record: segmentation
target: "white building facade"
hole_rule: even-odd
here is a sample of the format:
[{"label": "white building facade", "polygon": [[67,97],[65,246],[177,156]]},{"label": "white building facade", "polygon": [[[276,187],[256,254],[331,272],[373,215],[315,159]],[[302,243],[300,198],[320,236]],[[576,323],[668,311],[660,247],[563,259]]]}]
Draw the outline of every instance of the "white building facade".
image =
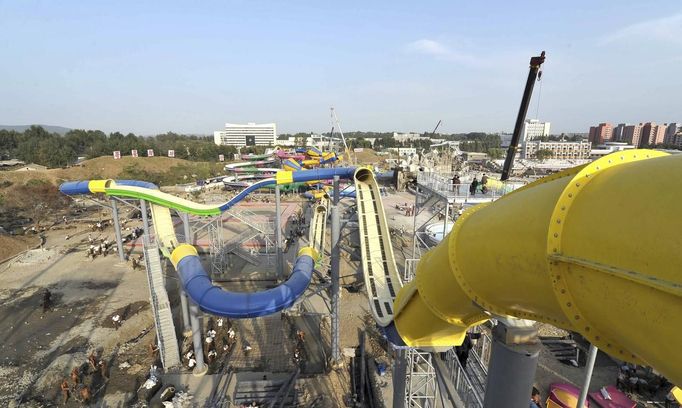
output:
[{"label": "white building facade", "polygon": [[586,140],[576,142],[558,141],[553,141],[543,142],[539,140],[534,141],[528,141],[524,143],[521,157],[524,159],[535,159],[537,151],[542,150],[548,150],[552,152],[552,159],[589,159],[591,152],[591,143]]},{"label": "white building facade", "polygon": [[605,156],[614,152],[632,149],[636,147],[623,142],[607,142],[602,145],[598,145],[595,149],[590,150],[590,158],[595,159]]},{"label": "white building facade", "polygon": [[522,143],[528,141],[543,137],[549,136],[550,132],[550,122],[541,122],[536,119],[527,119],[524,123],[521,141]]},{"label": "white building facade", "polygon": [[416,132],[412,132],[404,133],[394,132],[393,134],[393,138],[398,142],[404,143],[412,140],[416,140],[420,139],[421,135],[421,134]]},{"label": "white building facade", "polygon": [[259,124],[253,123],[239,124],[225,123],[225,130],[214,131],[214,141],[216,145],[229,145],[238,147],[251,146],[274,146],[278,143],[276,139],[277,135],[275,123]]}]

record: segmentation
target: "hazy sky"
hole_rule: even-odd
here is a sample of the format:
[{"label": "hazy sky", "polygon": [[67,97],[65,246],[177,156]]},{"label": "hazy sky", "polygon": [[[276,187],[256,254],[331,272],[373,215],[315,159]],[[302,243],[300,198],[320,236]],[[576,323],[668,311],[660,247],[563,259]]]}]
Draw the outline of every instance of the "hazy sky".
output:
[{"label": "hazy sky", "polygon": [[[22,1],[0,1],[0,124],[47,124],[147,134],[166,131],[209,134],[227,122],[277,122],[279,133],[330,129],[329,106],[336,107],[343,130],[406,131],[430,131],[440,119],[443,132],[512,130],[531,56],[547,50],[538,117],[552,122],[552,132],[583,132],[596,122],[682,121],[682,2],[678,1],[573,1],[569,2],[457,1],[332,1],[152,2]],[[537,115],[535,99],[529,111],[529,118]]]}]

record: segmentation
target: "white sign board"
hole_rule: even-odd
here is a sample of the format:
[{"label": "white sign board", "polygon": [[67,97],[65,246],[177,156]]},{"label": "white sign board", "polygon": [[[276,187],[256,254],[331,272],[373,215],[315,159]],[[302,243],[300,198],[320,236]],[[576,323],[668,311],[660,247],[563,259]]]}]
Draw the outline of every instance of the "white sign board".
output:
[{"label": "white sign board", "polygon": [[154,153],[153,149],[148,149],[147,152],[147,157],[154,157]]},{"label": "white sign board", "polygon": [[168,157],[174,158],[175,156],[175,151],[173,150],[168,150]]},{"label": "white sign board", "polygon": [[131,150],[131,153],[132,157],[136,157],[134,158],[138,157],[138,150],[134,149],[135,150]]},{"label": "white sign board", "polygon": [[119,151],[114,151],[113,154],[114,159],[120,159],[121,157],[121,152]]},{"label": "white sign board", "polygon": [[363,152],[364,150],[364,148],[354,148],[354,152]]},{"label": "white sign board", "polygon": [[221,154],[217,157],[219,157],[219,161],[222,162],[224,162],[225,158],[223,154]]}]

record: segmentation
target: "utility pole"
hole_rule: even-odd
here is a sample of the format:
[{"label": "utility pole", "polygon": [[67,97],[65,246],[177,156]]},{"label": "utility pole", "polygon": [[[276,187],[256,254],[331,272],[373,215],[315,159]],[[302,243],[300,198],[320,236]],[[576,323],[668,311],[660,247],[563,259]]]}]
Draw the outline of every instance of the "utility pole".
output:
[{"label": "utility pole", "polygon": [[531,57],[530,62],[530,68],[522,99],[510,145],[508,149],[501,177],[501,180],[504,181],[508,179],[512,170],[514,160],[518,147],[520,137],[523,127],[535,82],[537,78],[540,67],[545,62],[545,51],[542,51],[540,56]]}]

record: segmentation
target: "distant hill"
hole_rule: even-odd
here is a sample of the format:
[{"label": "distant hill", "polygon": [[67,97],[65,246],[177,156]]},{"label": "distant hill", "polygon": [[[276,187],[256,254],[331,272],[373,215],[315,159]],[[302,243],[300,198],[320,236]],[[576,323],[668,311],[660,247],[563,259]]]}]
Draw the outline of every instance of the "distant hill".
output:
[{"label": "distant hill", "polygon": [[[36,125],[43,127],[47,131],[51,133],[57,133],[63,135],[72,129],[64,127],[59,126],[47,125]],[[33,125],[0,125],[0,130],[13,130],[19,132],[23,132],[27,129]]]}]

